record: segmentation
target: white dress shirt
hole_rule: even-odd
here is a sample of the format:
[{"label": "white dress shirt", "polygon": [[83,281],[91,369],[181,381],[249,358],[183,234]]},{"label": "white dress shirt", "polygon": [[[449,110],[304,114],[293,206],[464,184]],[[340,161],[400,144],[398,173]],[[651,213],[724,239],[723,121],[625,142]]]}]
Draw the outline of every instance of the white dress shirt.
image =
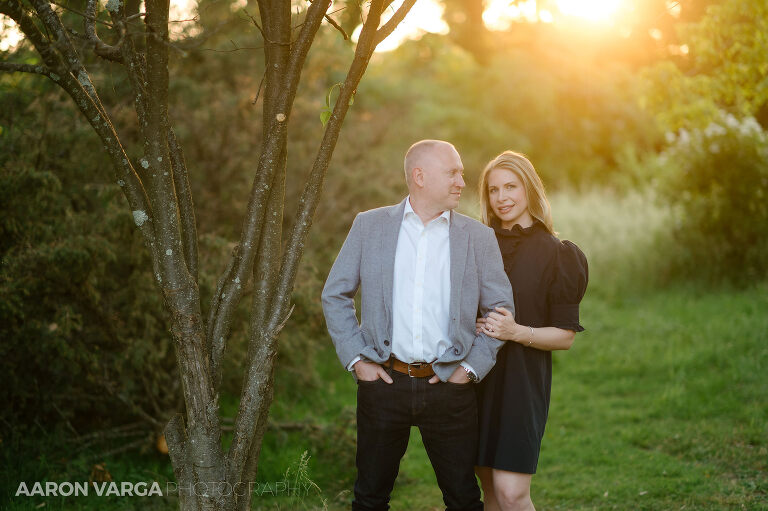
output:
[{"label": "white dress shirt", "polygon": [[448,335],[450,323],[450,248],[449,241],[450,211],[446,211],[425,225],[412,208],[409,198],[406,202],[398,238],[395,259],[393,281],[393,312],[392,355],[404,362],[432,362],[452,345]]},{"label": "white dress shirt", "polygon": [[[432,362],[453,345],[449,337],[451,284],[450,277],[450,245],[449,241],[450,211],[446,210],[425,225],[412,208],[409,196],[406,201],[397,243],[393,279],[393,311],[392,355],[403,362]],[[354,364],[362,357],[355,357],[346,368],[352,372]],[[470,371],[474,372],[469,364],[462,362],[461,366]]]}]

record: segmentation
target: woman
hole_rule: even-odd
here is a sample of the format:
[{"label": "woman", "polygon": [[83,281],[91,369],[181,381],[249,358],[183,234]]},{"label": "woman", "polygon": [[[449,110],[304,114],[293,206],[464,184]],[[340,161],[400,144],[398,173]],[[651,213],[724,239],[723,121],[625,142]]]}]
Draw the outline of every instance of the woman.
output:
[{"label": "woman", "polygon": [[530,161],[520,154],[508,150],[490,162],[483,171],[480,182],[483,222],[495,229],[507,274],[514,292],[515,316],[505,309],[499,308],[477,322],[478,331],[507,342],[498,354],[496,365],[478,386],[479,446],[476,471],[481,480],[487,510],[534,510],[530,495],[531,476],[536,472],[540,446],[548,413],[551,384],[551,351],[569,349],[577,332],[583,330],[578,318],[578,305],[586,289],[588,274],[587,259],[575,244],[555,238],[549,203],[541,181]]}]

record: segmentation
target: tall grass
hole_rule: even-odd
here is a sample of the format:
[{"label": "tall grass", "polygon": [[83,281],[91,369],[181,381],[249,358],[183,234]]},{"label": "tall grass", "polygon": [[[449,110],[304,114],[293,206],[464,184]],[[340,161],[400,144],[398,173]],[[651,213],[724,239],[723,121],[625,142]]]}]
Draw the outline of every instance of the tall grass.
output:
[{"label": "tall grass", "polygon": [[570,239],[582,248],[588,258],[590,274],[589,293],[593,296],[616,298],[631,289],[635,291],[651,290],[663,285],[668,279],[669,258],[675,257],[671,233],[672,214],[668,207],[660,204],[652,191],[635,191],[619,194],[606,190],[590,190],[586,191],[560,191],[550,196],[555,227],[561,239]]}]

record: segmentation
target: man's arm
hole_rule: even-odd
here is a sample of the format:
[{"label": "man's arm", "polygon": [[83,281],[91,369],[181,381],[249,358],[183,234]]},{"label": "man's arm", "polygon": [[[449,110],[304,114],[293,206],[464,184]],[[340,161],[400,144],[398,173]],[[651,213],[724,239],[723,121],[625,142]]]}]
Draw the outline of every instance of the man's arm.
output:
[{"label": "man's arm", "polygon": [[336,349],[338,357],[345,368],[361,353],[365,345],[360,327],[355,313],[354,298],[360,284],[360,274],[362,254],[362,242],[363,238],[360,215],[358,214],[355,219],[344,243],[332,267],[322,292],[322,304],[328,330]]},{"label": "man's arm", "polygon": [[[505,272],[501,255],[495,236],[492,231],[487,231],[487,236],[483,239],[484,245],[483,255],[479,267],[479,281],[480,296],[479,303],[480,311],[484,317],[496,307],[503,307],[514,313],[514,300],[511,286]],[[479,379],[483,378],[495,364],[497,352],[505,343],[481,333],[476,335],[472,347],[464,360],[473,370]]]}]

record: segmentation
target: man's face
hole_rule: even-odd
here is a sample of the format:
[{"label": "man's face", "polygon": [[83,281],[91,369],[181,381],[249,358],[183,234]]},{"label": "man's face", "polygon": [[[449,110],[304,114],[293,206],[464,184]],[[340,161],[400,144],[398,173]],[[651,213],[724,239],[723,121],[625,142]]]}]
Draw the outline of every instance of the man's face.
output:
[{"label": "man's face", "polygon": [[466,185],[463,178],[463,166],[460,156],[453,147],[447,145],[434,148],[425,159],[422,167],[423,179],[422,189],[424,199],[434,208],[441,211],[453,209],[458,206],[462,190]]}]

